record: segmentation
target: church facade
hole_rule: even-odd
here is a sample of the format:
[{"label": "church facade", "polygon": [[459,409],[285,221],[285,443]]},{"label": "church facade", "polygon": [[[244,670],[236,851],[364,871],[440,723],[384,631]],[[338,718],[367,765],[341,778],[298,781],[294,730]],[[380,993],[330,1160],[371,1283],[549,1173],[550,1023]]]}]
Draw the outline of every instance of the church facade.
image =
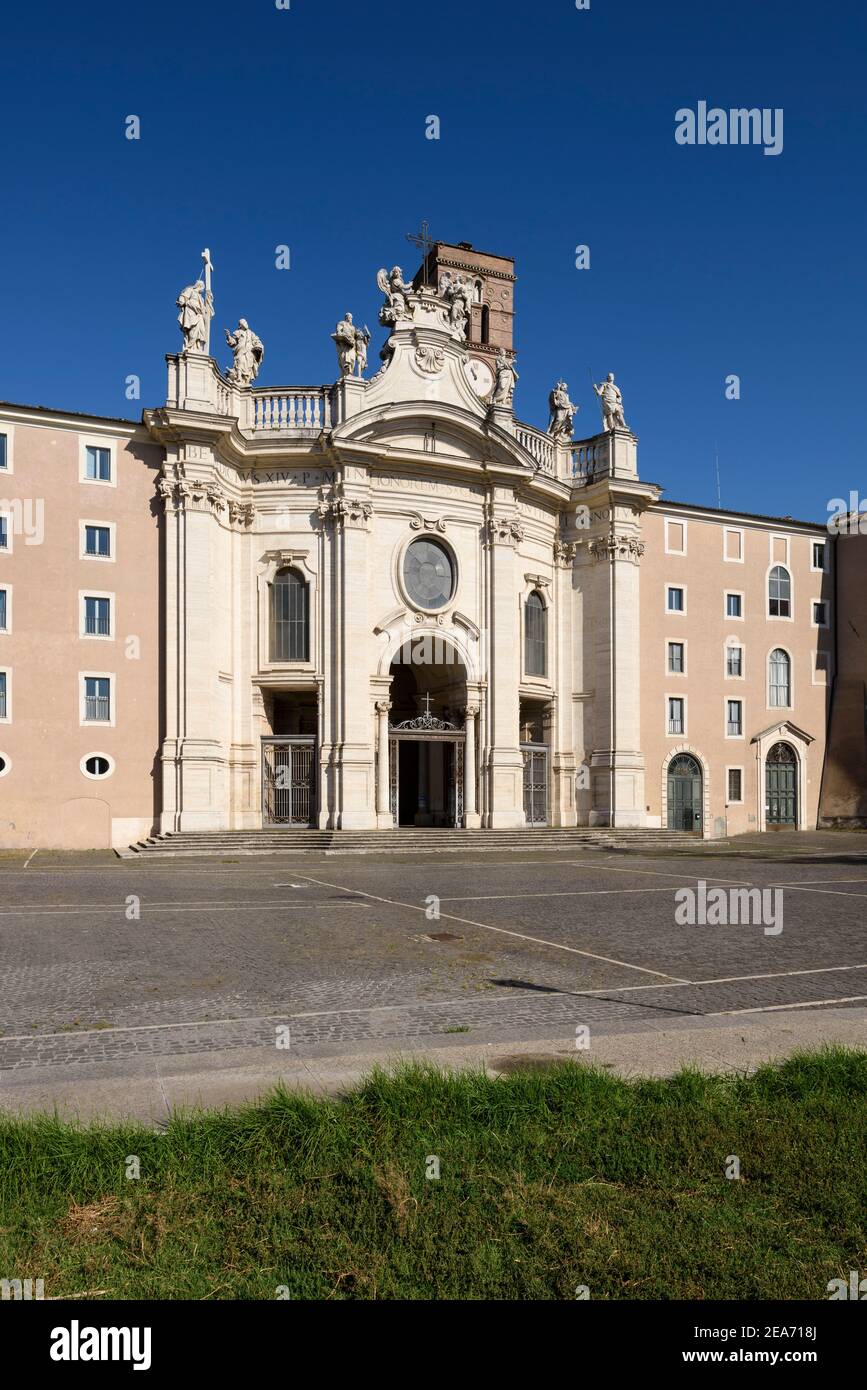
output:
[{"label": "church facade", "polygon": [[[508,829],[583,825],[673,828],[711,837],[755,829],[816,827],[830,795],[830,820],[841,825],[865,821],[864,641],[837,642],[838,619],[864,590],[864,542],[830,536],[826,526],[673,504],[639,474],[638,447],[613,376],[598,386],[604,428],[575,441],[567,386],[556,383],[547,433],[515,416],[514,267],[509,259],[438,242],[411,283],[398,268],[379,274],[386,339],[378,371],[364,378],[369,337],[346,316],[336,328],[339,379],[323,386],[268,388],[256,384],[263,347],[244,319],[229,340],[235,364],[225,373],[210,354],[211,293],[207,275],[178,299],[185,350],[168,358],[168,398],[136,424],[10,405],[0,407],[0,685],[0,844],[6,847],[125,845],[150,833],[292,826],[361,831],[403,826]],[[834,690],[846,692],[839,718]]]}]

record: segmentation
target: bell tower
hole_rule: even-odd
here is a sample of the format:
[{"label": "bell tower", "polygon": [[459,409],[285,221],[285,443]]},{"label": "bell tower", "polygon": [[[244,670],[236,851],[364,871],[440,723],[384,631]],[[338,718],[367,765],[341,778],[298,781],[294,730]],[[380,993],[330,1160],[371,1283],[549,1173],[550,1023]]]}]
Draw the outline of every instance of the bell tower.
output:
[{"label": "bell tower", "polygon": [[468,241],[454,244],[436,241],[415,276],[413,283],[416,287],[426,280],[429,285],[438,287],[446,273],[455,278],[459,275],[472,281],[475,291],[468,334],[468,346],[470,353],[491,365],[501,348],[510,354],[514,351],[514,259],[476,250]]}]

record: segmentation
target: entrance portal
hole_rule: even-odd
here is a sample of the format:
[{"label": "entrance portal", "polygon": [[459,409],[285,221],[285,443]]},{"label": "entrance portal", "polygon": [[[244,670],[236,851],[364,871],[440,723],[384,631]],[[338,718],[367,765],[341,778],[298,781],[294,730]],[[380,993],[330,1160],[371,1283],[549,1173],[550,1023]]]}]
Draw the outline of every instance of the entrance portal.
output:
[{"label": "entrance portal", "polygon": [[460,827],[464,818],[464,763],[465,737],[463,713],[467,702],[466,670],[454,647],[441,636],[425,633],[405,643],[391,663],[389,750],[389,774],[391,817],[395,826]]},{"label": "entrance portal", "polygon": [[797,779],[798,765],[796,753],[790,745],[780,742],[771,747],[766,760],[766,825],[768,829],[797,828]]},{"label": "entrance portal", "polygon": [[398,762],[397,773],[397,823],[402,826],[425,826],[442,827],[459,825],[457,781],[457,744],[436,739],[404,739],[396,737],[392,739]]},{"label": "entrance portal", "polygon": [[693,757],[683,754],[674,758],[668,768],[668,829],[695,832],[700,832],[702,827],[702,776],[699,764]]},{"label": "entrance portal", "polygon": [[262,810],[263,826],[278,825],[310,826],[314,821],[316,810],[315,781],[315,739],[311,737],[300,737],[292,739],[262,738]]}]

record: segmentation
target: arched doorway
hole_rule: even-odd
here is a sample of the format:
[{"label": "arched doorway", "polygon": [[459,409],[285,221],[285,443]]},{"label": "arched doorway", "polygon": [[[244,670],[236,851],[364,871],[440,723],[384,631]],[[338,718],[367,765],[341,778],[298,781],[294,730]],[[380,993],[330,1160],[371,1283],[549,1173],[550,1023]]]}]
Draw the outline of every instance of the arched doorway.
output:
[{"label": "arched doorway", "polygon": [[778,742],[770,750],[766,759],[765,779],[766,797],[766,828],[771,829],[797,828],[798,820],[797,790],[798,778],[798,761],[796,751],[788,743]]},{"label": "arched doorway", "polygon": [[702,828],[703,789],[701,768],[695,758],[687,754],[678,754],[669,764],[667,772],[667,806],[668,810],[667,825],[670,830],[700,832]]},{"label": "arched doorway", "polygon": [[467,701],[466,668],[453,645],[437,634],[424,633],[404,643],[390,665],[389,770],[390,804],[394,826],[457,827],[463,823],[465,778],[465,712]]}]

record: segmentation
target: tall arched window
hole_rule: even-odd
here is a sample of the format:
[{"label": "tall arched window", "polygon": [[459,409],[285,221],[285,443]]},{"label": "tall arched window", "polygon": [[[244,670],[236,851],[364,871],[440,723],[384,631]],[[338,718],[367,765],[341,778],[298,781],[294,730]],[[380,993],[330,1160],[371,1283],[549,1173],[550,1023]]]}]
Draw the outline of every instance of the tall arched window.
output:
[{"label": "tall arched window", "polygon": [[480,342],[483,344],[489,344],[490,324],[489,305],[483,305],[481,310],[480,327]]},{"label": "tall arched window", "polygon": [[533,591],[528,597],[525,603],[525,675],[547,677],[547,611],[541,596],[537,591]]},{"label": "tall arched window", "polygon": [[280,662],[309,661],[309,592],[307,583],[296,571],[287,568],[279,570],[275,575],[271,588],[270,636],[271,661]]},{"label": "tall arched window", "polygon": [[791,703],[791,664],[789,656],[785,650],[779,648],[772,651],[769,660],[769,706],[774,707],[789,707]]},{"label": "tall arched window", "polygon": [[779,565],[770,570],[768,595],[769,609],[769,616],[776,617],[789,617],[791,613],[791,581],[789,573],[785,567]]}]

